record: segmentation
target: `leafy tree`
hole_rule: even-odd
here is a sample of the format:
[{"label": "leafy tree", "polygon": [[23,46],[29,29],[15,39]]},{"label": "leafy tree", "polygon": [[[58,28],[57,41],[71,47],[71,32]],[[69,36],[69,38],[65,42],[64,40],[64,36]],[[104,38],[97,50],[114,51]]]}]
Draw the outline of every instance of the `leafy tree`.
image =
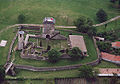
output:
[{"label": "leafy tree", "polygon": [[120,0],[119,0],[118,5],[119,3],[119,8],[120,6]]},{"label": "leafy tree", "polygon": [[107,13],[102,9],[98,9],[100,10],[96,13],[97,18],[99,22],[103,22],[107,21],[108,15],[107,17]]},{"label": "leafy tree", "polygon": [[88,32],[88,35],[91,36],[95,36],[97,31],[95,27],[91,28]]},{"label": "leafy tree", "polygon": [[110,0],[111,3],[114,3],[118,0]]},{"label": "leafy tree", "polygon": [[100,51],[105,52],[110,52],[111,47],[111,43],[98,42],[97,41],[98,49],[99,47]]},{"label": "leafy tree", "polygon": [[5,71],[3,67],[4,66],[0,66],[0,83],[2,83],[4,81],[5,77]]},{"label": "leafy tree", "polygon": [[75,22],[74,20],[74,25],[77,27],[78,31],[83,33],[87,33],[91,35],[93,35],[93,32],[96,33],[96,31],[94,27],[92,26],[93,24],[92,20],[88,18],[84,17],[82,17],[78,18]]},{"label": "leafy tree", "polygon": [[73,49],[69,51],[68,54],[71,58],[73,60],[77,60],[81,58],[82,59],[84,57],[81,51],[78,47],[73,47],[75,48],[71,48]]},{"label": "leafy tree", "polygon": [[93,68],[90,66],[88,65],[84,65],[79,68],[80,73],[79,76],[83,78],[94,78],[95,76],[94,71],[93,73]]},{"label": "leafy tree", "polygon": [[48,54],[48,58],[49,62],[54,63],[56,63],[60,58],[60,52],[56,51],[58,50],[53,49],[49,51]]},{"label": "leafy tree", "polygon": [[22,14],[21,13],[18,17],[18,23],[24,23],[25,21],[25,16]]}]

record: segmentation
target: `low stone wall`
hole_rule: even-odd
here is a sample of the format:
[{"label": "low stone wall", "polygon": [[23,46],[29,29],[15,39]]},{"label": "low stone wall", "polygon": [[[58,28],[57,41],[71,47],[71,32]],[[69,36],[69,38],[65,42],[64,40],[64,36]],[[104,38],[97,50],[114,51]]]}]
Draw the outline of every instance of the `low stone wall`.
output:
[{"label": "low stone wall", "polygon": [[34,71],[53,71],[66,70],[74,69],[78,68],[83,65],[87,65],[96,66],[98,63],[99,65],[99,63],[101,59],[101,55],[99,50],[96,44],[96,38],[95,40],[93,36],[93,39],[94,45],[97,51],[97,53],[98,59],[92,62],[91,62],[84,64],[68,65],[66,66],[50,67],[37,67],[25,65],[16,65],[15,63],[15,67],[19,69],[22,69]]},{"label": "low stone wall", "polygon": [[46,60],[46,58],[42,56],[38,56],[30,54],[31,55],[26,55],[22,54],[21,57],[21,58],[28,59],[41,60]]},{"label": "low stone wall", "polygon": [[10,60],[11,55],[13,46],[15,42],[15,41],[17,38],[17,34],[18,36],[17,32],[11,43],[8,54],[7,61],[6,63],[8,63]]},{"label": "low stone wall", "polygon": [[[86,65],[84,64],[70,65],[65,66],[53,67],[36,67],[25,65],[16,65],[15,63],[14,67],[15,65],[15,68],[28,70],[35,71],[56,71],[65,70],[69,70],[78,68],[83,65]],[[99,60],[96,60],[96,61],[89,63],[87,63],[87,65],[91,65],[94,66],[98,64],[99,62]]]},{"label": "low stone wall", "polygon": [[[15,63],[15,67],[19,69],[22,69],[36,71],[52,71],[63,70],[74,69],[78,68],[83,65],[85,64],[70,65],[66,66],[52,67],[36,67],[25,65],[16,65]],[[86,64],[88,65],[92,65],[93,66],[97,65],[100,61],[100,57],[99,50],[97,48],[96,41],[94,39],[93,37],[93,39],[94,43],[97,50],[98,55],[98,59],[92,62]],[[7,62],[11,59],[10,58],[12,50],[13,45],[17,37],[17,33],[13,40],[10,47],[10,50],[9,50]],[[27,56],[23,56],[23,58],[33,58],[29,56],[25,57]],[[36,57],[32,57],[35,59],[36,59]],[[37,57],[37,59],[38,59],[38,58]]]}]

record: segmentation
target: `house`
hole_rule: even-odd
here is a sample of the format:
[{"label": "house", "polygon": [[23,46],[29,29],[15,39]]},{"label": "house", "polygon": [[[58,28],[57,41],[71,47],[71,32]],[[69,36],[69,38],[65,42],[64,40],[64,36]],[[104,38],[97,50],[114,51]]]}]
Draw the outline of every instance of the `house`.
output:
[{"label": "house", "polygon": [[0,44],[1,47],[5,47],[7,42],[6,40],[2,40]]},{"label": "house", "polygon": [[103,60],[111,62],[116,64],[120,64],[120,56],[118,56],[111,54],[103,52],[101,52],[101,55]]},{"label": "house", "polygon": [[118,48],[116,49],[120,48],[120,41],[115,41],[117,42],[113,42],[111,43],[113,48]]},{"label": "house", "polygon": [[103,77],[108,76],[106,77],[110,76],[114,76],[115,73],[117,76],[120,76],[120,69],[118,68],[100,68],[99,70],[100,74],[99,72],[98,76],[105,76]]},{"label": "house", "polygon": [[70,46],[71,48],[76,47],[77,47],[82,51],[83,55],[87,56],[85,55],[87,55],[87,51],[85,43],[83,36],[77,35],[69,35]]},{"label": "house", "polygon": [[104,41],[105,39],[101,37],[96,37],[94,38],[98,41]]}]

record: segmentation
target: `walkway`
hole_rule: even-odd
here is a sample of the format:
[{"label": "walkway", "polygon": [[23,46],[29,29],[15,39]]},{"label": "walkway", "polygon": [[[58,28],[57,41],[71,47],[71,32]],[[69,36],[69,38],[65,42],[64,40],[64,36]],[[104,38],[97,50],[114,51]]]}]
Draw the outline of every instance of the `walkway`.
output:
[{"label": "walkway", "polygon": [[[5,28],[0,31],[1,34],[3,32],[10,28],[21,26],[39,26],[43,27],[43,25],[41,24],[14,24],[16,25],[12,25]],[[105,22],[98,24],[92,25],[95,27],[101,26],[114,21],[120,19],[120,16],[115,16],[117,17],[112,18],[109,20]],[[57,28],[76,28],[76,26],[54,26]]]}]

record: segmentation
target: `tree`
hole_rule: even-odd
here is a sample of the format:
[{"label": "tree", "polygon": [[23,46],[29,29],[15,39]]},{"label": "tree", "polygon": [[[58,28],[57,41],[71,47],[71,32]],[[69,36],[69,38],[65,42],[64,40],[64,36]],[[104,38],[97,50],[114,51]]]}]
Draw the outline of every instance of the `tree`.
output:
[{"label": "tree", "polygon": [[118,5],[119,3],[119,8],[120,6],[120,0],[119,0]]},{"label": "tree", "polygon": [[22,14],[21,13],[18,17],[18,23],[24,23],[25,21],[25,16]]},{"label": "tree", "polygon": [[3,67],[4,66],[0,66],[0,83],[2,83],[4,81],[5,77],[5,71]]},{"label": "tree", "polygon": [[118,0],[110,0],[111,3],[114,3]]},{"label": "tree", "polygon": [[56,63],[60,58],[60,52],[56,51],[58,50],[53,49],[49,51],[48,54],[48,58],[49,62],[54,63]]},{"label": "tree", "polygon": [[95,76],[94,71],[93,73],[93,68],[90,66],[88,65],[84,65],[79,68],[80,73],[79,76],[83,78],[94,78]]},{"label": "tree", "polygon": [[84,57],[81,51],[78,47],[74,47],[74,48],[71,49],[73,50],[69,50],[68,54],[71,58],[73,60],[79,60],[81,58],[82,59]]},{"label": "tree", "polygon": [[78,31],[83,33],[87,33],[91,35],[93,35],[93,30],[95,34],[96,32],[96,31],[94,27],[92,26],[93,24],[92,20],[88,18],[84,17],[82,17],[78,18],[75,22],[74,20],[74,25],[77,27]]},{"label": "tree", "polygon": [[97,41],[98,49],[99,47],[100,51],[105,52],[110,52],[111,50],[111,43],[98,42]]},{"label": "tree", "polygon": [[95,27],[94,27],[90,29],[87,34],[90,36],[95,36],[97,31]]},{"label": "tree", "polygon": [[97,18],[99,22],[103,22],[107,21],[108,15],[107,17],[107,13],[102,9],[98,9],[100,10],[96,13]]}]

